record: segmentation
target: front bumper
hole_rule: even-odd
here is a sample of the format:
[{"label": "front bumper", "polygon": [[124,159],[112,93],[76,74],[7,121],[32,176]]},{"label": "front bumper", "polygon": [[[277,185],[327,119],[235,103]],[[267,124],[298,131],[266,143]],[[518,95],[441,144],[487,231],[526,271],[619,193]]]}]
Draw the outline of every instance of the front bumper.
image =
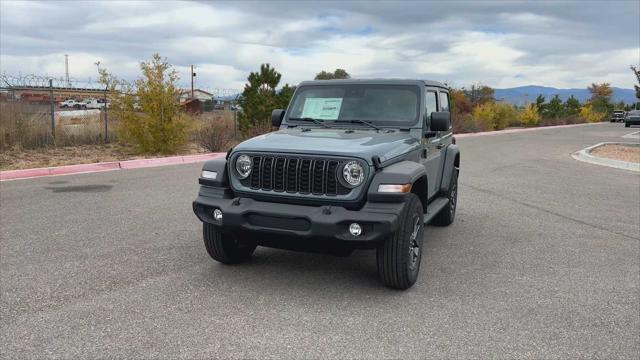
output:
[{"label": "front bumper", "polygon": [[[368,202],[359,210],[349,210],[343,207],[335,206],[312,206],[259,201],[249,198],[233,197],[231,191],[203,186],[197,198],[193,203],[193,211],[201,221],[218,226],[223,232],[261,234],[265,236],[273,235],[277,238],[294,238],[298,241],[311,240],[331,240],[348,243],[377,243],[394,233],[398,225],[398,219],[403,209],[404,203],[376,203]],[[361,236],[354,236],[349,233],[349,225],[355,222],[359,223],[363,230]],[[222,221],[216,221],[213,217],[213,212],[216,208],[222,210],[223,216]]]}]

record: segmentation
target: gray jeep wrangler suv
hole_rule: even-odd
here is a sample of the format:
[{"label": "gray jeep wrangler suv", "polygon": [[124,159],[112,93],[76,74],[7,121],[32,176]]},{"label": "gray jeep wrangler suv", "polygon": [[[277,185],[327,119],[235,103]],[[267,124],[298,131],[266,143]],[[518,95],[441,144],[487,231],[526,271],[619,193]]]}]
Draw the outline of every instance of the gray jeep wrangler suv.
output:
[{"label": "gray jeep wrangler suv", "polygon": [[424,224],[449,225],[455,220],[460,155],[451,131],[449,90],[438,82],[411,80],[327,80],[302,82],[297,88],[287,109],[272,111],[272,122],[279,130],[244,141],[222,157],[206,162],[199,180],[201,187],[192,209],[202,222],[205,246],[211,258],[226,264],[240,263],[249,259],[258,245],[295,250],[330,252],[345,255],[358,248],[376,249],[378,274],[383,283],[393,288],[406,289],[414,284],[418,276],[423,249]]}]

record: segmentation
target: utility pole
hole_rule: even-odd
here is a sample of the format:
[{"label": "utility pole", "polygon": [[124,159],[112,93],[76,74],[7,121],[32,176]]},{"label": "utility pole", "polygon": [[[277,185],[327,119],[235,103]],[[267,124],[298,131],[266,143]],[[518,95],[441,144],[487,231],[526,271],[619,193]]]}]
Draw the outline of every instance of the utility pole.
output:
[{"label": "utility pole", "polygon": [[65,72],[66,86],[69,87],[70,87],[69,72],[68,55],[69,54],[65,54]]},{"label": "utility pole", "polygon": [[196,75],[194,72],[193,65],[191,65],[191,97],[192,99],[195,98],[194,93],[194,79]]}]

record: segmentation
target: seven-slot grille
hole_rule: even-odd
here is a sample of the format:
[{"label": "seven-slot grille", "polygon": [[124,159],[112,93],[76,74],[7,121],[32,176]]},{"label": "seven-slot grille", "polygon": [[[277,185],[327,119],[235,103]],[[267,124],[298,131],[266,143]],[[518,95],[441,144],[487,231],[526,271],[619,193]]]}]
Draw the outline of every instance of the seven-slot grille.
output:
[{"label": "seven-slot grille", "polygon": [[341,162],[333,159],[319,159],[277,156],[252,156],[252,170],[250,176],[241,183],[251,188],[271,191],[334,196],[348,194],[351,190],[340,183],[337,178],[337,170]]}]

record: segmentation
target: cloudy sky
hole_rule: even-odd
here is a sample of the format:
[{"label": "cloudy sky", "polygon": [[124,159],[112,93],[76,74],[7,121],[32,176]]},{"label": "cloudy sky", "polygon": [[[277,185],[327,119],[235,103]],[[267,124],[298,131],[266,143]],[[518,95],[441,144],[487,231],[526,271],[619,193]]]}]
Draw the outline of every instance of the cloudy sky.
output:
[{"label": "cloudy sky", "polygon": [[294,83],[312,78],[321,70],[344,68],[356,78],[389,77],[434,79],[460,86],[478,82],[499,88],[533,84],[560,87],[585,87],[592,82],[609,82],[618,87],[632,88],[635,80],[628,65],[640,63],[640,1],[534,2],[463,2],[363,2],[179,2],[165,1],[145,2],[35,1],[19,2],[0,0],[0,71],[11,74],[32,73],[64,76],[64,54],[69,54],[71,77],[79,80],[96,79],[96,61],[121,77],[134,80],[139,74],[139,62],[157,51],[177,68],[185,85],[189,82],[188,65],[195,64],[197,74],[196,86],[203,88],[242,88],[248,73],[257,69],[261,63],[270,63],[283,74],[283,82]]}]

